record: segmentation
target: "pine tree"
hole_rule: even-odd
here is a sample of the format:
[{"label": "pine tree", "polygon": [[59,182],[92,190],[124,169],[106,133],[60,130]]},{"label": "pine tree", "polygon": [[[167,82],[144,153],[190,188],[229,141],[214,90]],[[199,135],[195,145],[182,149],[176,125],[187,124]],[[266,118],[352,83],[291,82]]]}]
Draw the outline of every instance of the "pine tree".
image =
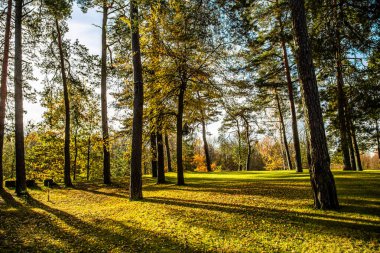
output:
[{"label": "pine tree", "polygon": [[130,20],[132,32],[131,35],[133,65],[134,87],[133,123],[132,138],[131,170],[130,181],[130,200],[139,200],[143,198],[142,193],[142,173],[141,169],[142,163],[142,139],[143,117],[143,105],[144,101],[143,94],[143,82],[142,67],[140,49],[139,27],[138,8],[138,2],[135,0],[130,0]]},{"label": "pine tree", "polygon": [[318,88],[312,58],[307,28],[305,9],[303,0],[290,0],[289,3],[291,9],[292,15],[297,64],[302,86],[302,93],[304,109],[307,116],[306,123],[310,136],[310,147],[311,163],[310,174],[312,187],[314,195],[314,207],[320,209],[337,209],[339,206],[334,178],[330,170],[330,158],[328,152],[327,143],[320,104]]}]

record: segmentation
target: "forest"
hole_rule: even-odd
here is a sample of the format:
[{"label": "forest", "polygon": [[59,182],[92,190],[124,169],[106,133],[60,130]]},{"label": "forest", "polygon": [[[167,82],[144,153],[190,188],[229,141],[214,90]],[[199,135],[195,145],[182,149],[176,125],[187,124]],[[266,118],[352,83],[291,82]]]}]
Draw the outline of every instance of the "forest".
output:
[{"label": "forest", "polygon": [[[0,118],[0,252],[379,252],[380,245],[380,2],[376,0],[208,0],[0,0],[0,50],[1,58]],[[77,23],[90,16],[95,23]],[[93,27],[91,34],[84,33],[83,27]],[[95,42],[97,54],[88,46]]]}]

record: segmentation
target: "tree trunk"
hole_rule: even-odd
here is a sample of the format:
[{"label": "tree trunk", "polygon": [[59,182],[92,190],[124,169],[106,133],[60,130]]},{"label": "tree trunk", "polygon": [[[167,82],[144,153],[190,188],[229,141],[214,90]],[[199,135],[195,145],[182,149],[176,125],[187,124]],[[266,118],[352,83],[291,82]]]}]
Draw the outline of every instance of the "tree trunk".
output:
[{"label": "tree trunk", "polygon": [[305,129],[306,141],[306,145],[307,161],[308,168],[310,171],[311,167],[311,154],[310,135],[307,128]]},{"label": "tree trunk", "polygon": [[104,184],[111,184],[110,159],[109,134],[108,124],[107,101],[107,29],[108,13],[108,9],[107,0],[103,0],[103,8],[102,31],[102,40],[101,63],[101,109],[102,123],[103,145],[103,180]]},{"label": "tree trunk", "polygon": [[133,65],[134,89],[134,96],[133,119],[132,142],[131,162],[130,179],[130,200],[140,200],[143,198],[142,191],[142,151],[143,107],[144,100],[143,93],[143,81],[141,57],[140,49],[138,11],[138,4],[136,0],[130,0],[130,10],[131,34]]},{"label": "tree trunk", "polygon": [[335,12],[334,14],[336,23],[335,26],[335,43],[334,50],[335,48],[336,71],[337,91],[338,113],[339,126],[341,142],[341,146],[343,157],[343,170],[352,170],[354,165],[350,162],[349,137],[348,127],[346,124],[346,117],[344,108],[345,106],[345,102],[344,85],[342,63],[341,45],[340,26],[340,15],[338,9],[337,0],[334,0]]},{"label": "tree trunk", "polygon": [[204,149],[206,161],[206,164],[207,172],[211,172],[212,171],[211,164],[211,160],[210,156],[209,151],[207,140],[206,124],[204,119],[203,112],[202,110],[202,117],[201,121],[202,125],[202,136],[204,145]]},{"label": "tree trunk", "polygon": [[70,106],[68,90],[68,86],[66,74],[64,54],[62,45],[62,41],[61,32],[58,19],[55,19],[57,34],[58,45],[60,58],[60,66],[62,78],[63,86],[64,97],[65,115],[65,132],[64,155],[64,182],[66,187],[72,187],[72,183],[70,175]]},{"label": "tree trunk", "polygon": [[187,84],[184,78],[181,81],[181,85],[178,97],[178,102],[177,123],[177,174],[177,185],[185,185],[184,178],[183,160],[182,156],[183,148],[182,149],[183,128],[183,119],[184,101],[184,97]]},{"label": "tree trunk", "polygon": [[153,131],[150,135],[151,151],[151,155],[152,175],[153,178],[157,178],[157,171],[158,167],[157,156],[157,137],[154,131],[155,131],[153,128],[152,132]]},{"label": "tree trunk", "polygon": [[164,153],[164,149],[163,140],[162,131],[160,123],[158,125],[157,137],[157,141],[158,159],[157,180],[157,184],[161,184],[165,183],[165,170]]},{"label": "tree trunk", "polygon": [[90,162],[91,146],[91,136],[88,137],[87,150],[87,159],[86,174],[87,181],[89,181],[90,171]]},{"label": "tree trunk", "polygon": [[349,114],[347,111],[346,123],[346,127],[347,127],[346,131],[349,135],[348,136],[348,142],[350,158],[350,162],[352,170],[356,171],[357,169],[355,158],[355,153],[353,143],[355,141],[353,141],[351,125],[351,120],[349,116],[347,115]]},{"label": "tree trunk", "polygon": [[280,124],[279,132],[280,134],[280,144],[281,154],[283,162],[283,166],[284,170],[287,169],[287,161],[283,143],[284,143],[283,139],[282,130],[282,125]]},{"label": "tree trunk", "polygon": [[375,122],[376,126],[376,137],[377,145],[378,157],[380,160],[380,134],[378,121],[376,118]]},{"label": "tree trunk", "polygon": [[275,91],[275,93],[276,101],[279,113],[279,118],[281,126],[281,133],[283,137],[285,152],[288,166],[289,170],[293,170],[292,164],[291,157],[287,141],[287,139],[283,117],[280,101],[277,91]]},{"label": "tree trunk", "polygon": [[5,28],[4,41],[4,45],[3,58],[1,76],[1,86],[0,109],[0,189],[3,189],[3,182],[4,178],[3,173],[3,154],[4,144],[5,122],[6,107],[7,93],[7,88],[8,68],[9,58],[10,36],[11,23],[12,11],[12,0],[8,0],[7,9]]},{"label": "tree trunk", "polygon": [[74,156],[73,173],[73,178],[74,182],[76,179],[76,175],[77,171],[76,172],[77,166],[77,157],[78,153],[77,140],[77,134],[78,128],[76,128],[74,138]]},{"label": "tree trunk", "polygon": [[169,141],[167,133],[165,133],[165,145],[166,149],[167,159],[168,172],[172,172],[171,159],[171,155],[170,150]]},{"label": "tree trunk", "polygon": [[15,142],[16,164],[16,194],[21,195],[27,194],[26,183],[25,158],[24,141],[23,108],[23,94],[22,81],[23,77],[22,62],[22,16],[23,0],[15,0],[15,37],[14,74],[15,96]]},{"label": "tree trunk", "polygon": [[311,52],[308,35],[306,18],[304,4],[304,0],[289,0],[289,3],[292,15],[295,45],[296,47],[296,55],[298,70],[301,82],[303,103],[306,116],[306,123],[310,136],[310,146],[311,162],[310,175],[314,198],[314,207],[320,209],[335,209],[339,208],[339,204],[336,191],[335,181],[330,169],[330,162],[321,108],[319,94]]},{"label": "tree trunk", "polygon": [[354,147],[356,159],[356,170],[359,171],[363,171],[361,160],[360,153],[357,141],[356,134],[356,130],[353,121],[350,121],[351,125],[350,130],[351,130],[351,134]]},{"label": "tree trunk", "polygon": [[250,167],[251,157],[252,150],[251,146],[250,133],[249,123],[247,119],[244,117],[242,117],[243,121],[245,122],[247,145],[247,154],[246,167],[246,171],[249,171]]},{"label": "tree trunk", "polygon": [[239,122],[236,118],[235,120],[237,125],[238,141],[238,171],[242,171],[242,156],[241,145],[242,147],[241,138],[241,134]]},{"label": "tree trunk", "polygon": [[[300,146],[298,130],[297,121],[296,111],[295,107],[294,96],[293,84],[291,78],[290,68],[289,64],[285,38],[284,35],[282,18],[280,13],[278,19],[281,31],[280,32],[281,45],[283,53],[283,61],[286,78],[287,82],[288,94],[289,101],[291,114],[292,124],[293,141],[294,145],[296,165],[296,172],[303,172],[302,165],[301,151]],[[278,5],[278,0],[277,3]]]}]

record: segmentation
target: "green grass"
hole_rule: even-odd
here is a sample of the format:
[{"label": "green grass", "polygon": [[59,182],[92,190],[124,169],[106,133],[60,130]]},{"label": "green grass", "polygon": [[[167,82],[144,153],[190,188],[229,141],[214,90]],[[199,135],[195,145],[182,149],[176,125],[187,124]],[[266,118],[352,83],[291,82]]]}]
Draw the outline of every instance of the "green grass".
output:
[{"label": "green grass", "polygon": [[279,172],[207,173],[189,173],[185,175],[187,185],[182,187],[175,186],[175,173],[168,173],[167,178],[170,183],[163,185],[155,185],[154,181],[148,177],[144,178],[144,201],[136,202],[128,201],[127,183],[120,181],[112,186],[90,183],[78,183],[74,189],[54,189],[50,191],[51,202],[47,202],[47,188],[30,190],[30,196],[27,200],[15,197],[13,191],[1,192],[0,205],[0,252],[38,251],[63,252],[379,252],[380,226],[380,171],[352,172],[334,172],[340,201],[342,208],[338,211],[322,211],[313,209],[308,173],[298,174],[286,171]]}]

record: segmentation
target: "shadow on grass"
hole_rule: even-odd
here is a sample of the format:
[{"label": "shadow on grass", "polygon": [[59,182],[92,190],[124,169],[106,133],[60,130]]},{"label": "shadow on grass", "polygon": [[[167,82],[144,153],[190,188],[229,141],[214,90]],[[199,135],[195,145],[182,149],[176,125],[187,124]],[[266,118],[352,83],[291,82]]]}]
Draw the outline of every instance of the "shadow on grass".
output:
[{"label": "shadow on grass", "polygon": [[[164,245],[176,252],[188,251],[193,252],[199,251],[189,245],[172,240],[169,236],[160,235],[142,228],[132,227],[116,221],[109,219],[96,220],[90,223],[82,220],[75,216],[61,210],[53,208],[32,197],[28,197],[26,205],[22,205],[14,199],[12,195],[5,191],[1,191],[1,196],[5,201],[7,205],[11,205],[15,210],[7,211],[0,207],[0,216],[1,218],[0,227],[5,233],[4,237],[0,236],[0,252],[33,252],[37,251],[60,252],[65,251],[94,252],[109,251],[116,248],[120,251],[125,252],[152,252]],[[29,234],[31,228],[33,233]],[[43,212],[36,210],[43,210]]]},{"label": "shadow on grass", "polygon": [[22,207],[22,205],[14,199],[12,195],[10,193],[3,189],[0,189],[0,195],[3,200],[4,200],[6,204],[10,206],[15,208],[20,207]]},{"label": "shadow on grass", "polygon": [[[233,214],[246,215],[252,217],[252,219],[269,219],[275,224],[279,222],[283,222],[288,225],[297,224],[300,226],[310,226],[311,228],[316,227],[323,227],[323,231],[327,232],[330,231],[336,231],[340,229],[345,229],[360,230],[364,232],[379,232],[380,226],[379,222],[359,218],[345,217],[332,214],[319,213],[300,213],[287,210],[262,207],[257,207],[234,204],[212,202],[189,200],[183,200],[172,198],[166,198],[153,197],[149,198],[146,198],[142,201],[152,203],[192,208],[209,210]],[[208,227],[212,224],[206,223]]]}]

